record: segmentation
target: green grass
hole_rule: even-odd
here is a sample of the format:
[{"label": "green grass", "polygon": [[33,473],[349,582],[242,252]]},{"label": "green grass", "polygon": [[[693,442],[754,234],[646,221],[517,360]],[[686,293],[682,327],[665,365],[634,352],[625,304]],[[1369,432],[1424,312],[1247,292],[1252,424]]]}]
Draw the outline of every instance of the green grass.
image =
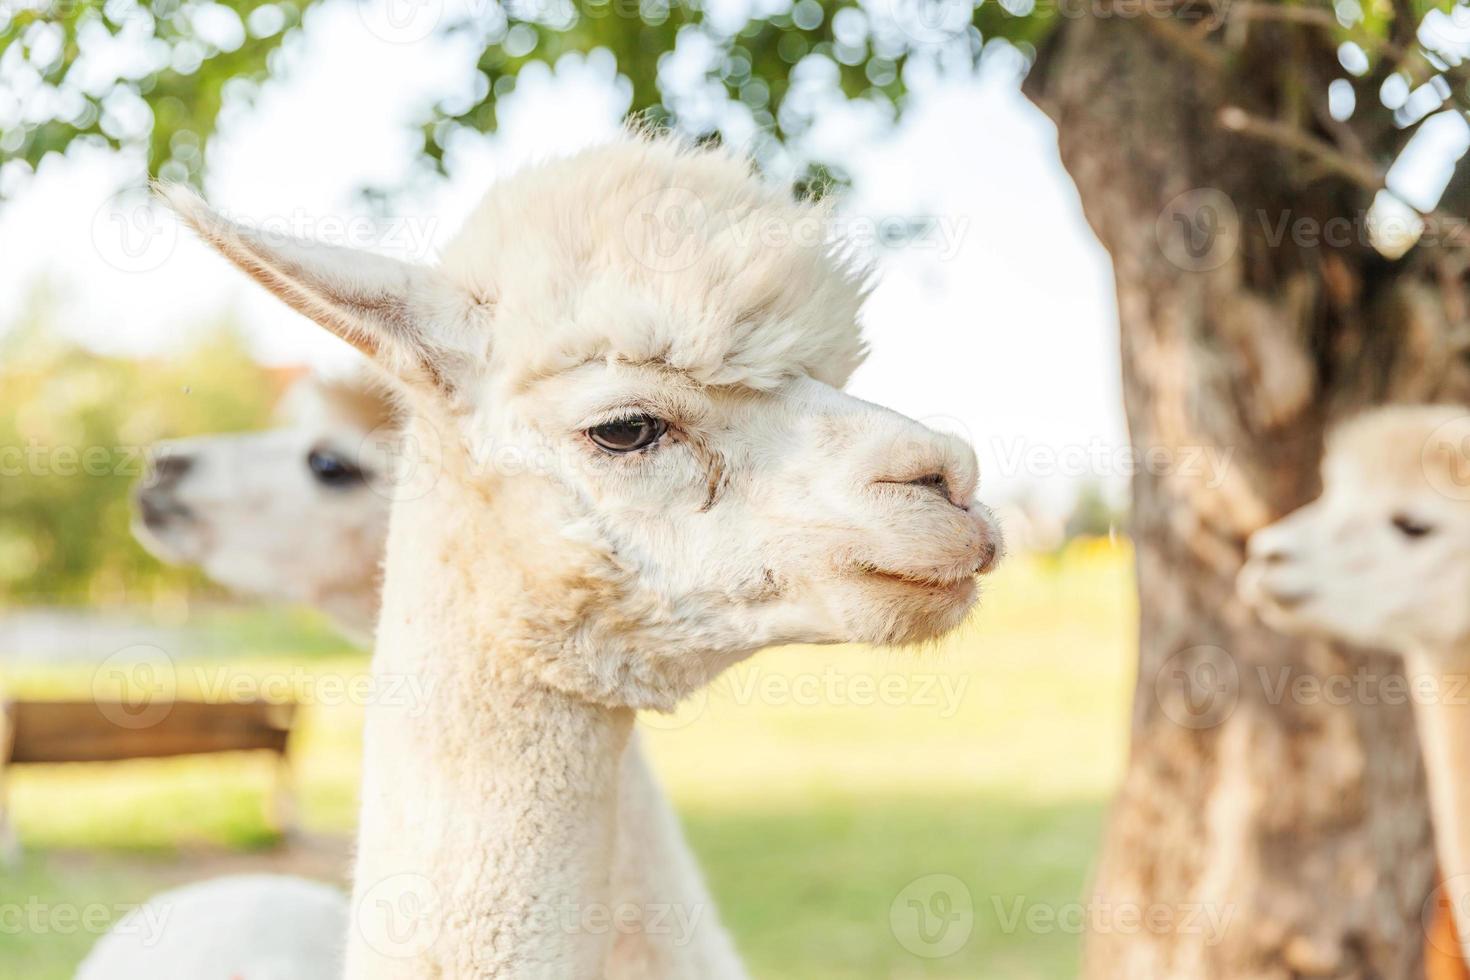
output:
[{"label": "green grass", "polygon": [[[727,922],[736,933],[754,976],[814,979],[864,977],[1002,977],[1012,980],[1076,976],[1076,936],[1067,934],[1025,935],[1004,932],[1014,900],[1053,906],[1077,900],[1084,870],[1094,849],[1101,810],[1095,802],[1028,806],[990,796],[957,794],[947,797],[875,801],[858,798],[768,813],[686,813],[686,824]],[[930,874],[949,874],[969,888],[974,911],[973,930],[967,943],[953,956],[929,961],[911,954],[896,941],[889,924],[890,906],[911,881]]]},{"label": "green grass", "polygon": [[[1052,561],[1014,561],[992,580],[977,617],[957,635],[926,651],[881,652],[857,647],[782,649],[748,661],[672,718],[652,718],[643,727],[644,741],[681,814],[726,919],[756,977],[796,980],[983,976],[1022,980],[1075,976],[1078,938],[1074,929],[1018,927],[1013,916],[1038,906],[1057,911],[1080,899],[1097,845],[1104,803],[1122,768],[1131,680],[1134,610],[1129,554],[1101,543]],[[360,708],[321,702],[322,682],[365,671],[365,657],[326,643],[311,621],[238,616],[229,658],[180,664],[179,694],[198,693],[235,678],[286,680],[308,701],[295,747],[303,823],[313,844],[273,849],[261,808],[272,777],[267,760],[241,756],[24,769],[14,776],[11,797],[27,856],[20,872],[0,874],[0,975],[39,980],[67,977],[100,928],[63,930],[55,909],[90,909],[99,917],[175,883],[247,867],[293,868],[330,878],[339,870],[354,815]],[[92,678],[85,670],[34,668],[4,674],[7,691],[35,695],[87,694]],[[954,921],[954,952],[918,943],[918,956],[904,916],[945,912],[964,892],[971,912]],[[908,887],[929,875],[945,875],[944,896]]]}]

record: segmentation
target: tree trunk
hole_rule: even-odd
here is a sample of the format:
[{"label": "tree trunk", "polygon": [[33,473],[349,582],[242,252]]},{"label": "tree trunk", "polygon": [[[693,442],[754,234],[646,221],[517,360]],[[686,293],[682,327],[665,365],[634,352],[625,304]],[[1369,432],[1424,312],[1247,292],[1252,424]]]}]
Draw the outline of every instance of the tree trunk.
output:
[{"label": "tree trunk", "polygon": [[[1222,129],[1219,110],[1232,105],[1263,119],[1283,119],[1301,99],[1279,69],[1288,62],[1301,78],[1340,76],[1331,39],[1288,24],[1251,25],[1252,37],[1229,54],[1149,7],[1135,16],[1061,18],[1025,87],[1058,126],[1062,159],[1077,185],[1088,221],[1114,260],[1128,424],[1141,465],[1134,480],[1133,521],[1141,611],[1139,671],[1126,776],[1112,812],[1093,891],[1083,975],[1098,980],[1187,980],[1191,978],[1422,977],[1422,910],[1435,882],[1432,843],[1417,743],[1396,657],[1276,636],[1234,598],[1233,584],[1248,533],[1314,497],[1325,426],[1356,409],[1388,401],[1464,400],[1470,392],[1461,265],[1421,247],[1395,263],[1378,256],[1358,224],[1342,241],[1340,218],[1360,218],[1373,195],[1357,184],[1316,171],[1276,145]],[[1207,466],[1199,451],[1230,455],[1222,472]]]}]

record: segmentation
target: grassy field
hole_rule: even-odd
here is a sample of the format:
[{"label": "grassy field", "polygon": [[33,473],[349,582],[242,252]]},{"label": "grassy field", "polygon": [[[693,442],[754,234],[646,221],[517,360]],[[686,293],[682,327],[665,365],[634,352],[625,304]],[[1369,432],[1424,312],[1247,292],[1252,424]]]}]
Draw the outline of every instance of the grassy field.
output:
[{"label": "grassy field", "polygon": [[[1080,899],[1099,837],[1104,803],[1122,768],[1131,681],[1135,605],[1127,547],[1100,542],[1070,550],[1064,558],[1013,560],[990,582],[982,609],[964,630],[931,651],[895,653],[858,648],[790,648],[763,653],[676,714],[643,723],[644,741],[681,812],[725,917],[756,977],[819,980],[830,978],[991,977],[1021,980],[1075,976],[1078,936],[1066,924],[1065,908]],[[227,682],[284,684],[308,702],[295,748],[305,842],[276,846],[262,818],[272,774],[264,758],[228,757],[26,769],[15,775],[10,794],[26,855],[19,870],[0,873],[0,977],[66,978],[99,932],[126,908],[161,887],[231,870],[282,868],[339,880],[353,819],[360,713],[331,683],[365,671],[366,658],[322,639],[320,631],[268,628],[245,616],[239,633],[253,639],[227,658],[180,662],[179,694],[208,694]],[[90,693],[94,672],[77,667],[13,669],[0,674],[5,691],[36,696]],[[1038,907],[1062,913],[1063,925],[1028,929],[1026,913]]]}]

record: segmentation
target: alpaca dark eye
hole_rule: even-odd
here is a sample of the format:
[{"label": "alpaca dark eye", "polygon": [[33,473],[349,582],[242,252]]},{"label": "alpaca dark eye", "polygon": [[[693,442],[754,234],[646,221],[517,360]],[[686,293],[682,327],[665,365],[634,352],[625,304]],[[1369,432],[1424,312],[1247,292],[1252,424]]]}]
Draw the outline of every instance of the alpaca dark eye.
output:
[{"label": "alpaca dark eye", "polygon": [[1400,513],[1392,518],[1392,524],[1404,536],[1413,539],[1421,538],[1430,534],[1434,530],[1432,526]]},{"label": "alpaca dark eye", "polygon": [[617,454],[632,453],[646,448],[657,442],[667,430],[667,424],[662,420],[649,416],[636,416],[591,427],[586,433],[592,442],[605,451]]},{"label": "alpaca dark eye", "polygon": [[353,485],[363,480],[363,472],[359,467],[329,449],[314,449],[308,454],[307,462],[313,476],[318,482],[326,486],[337,488]]}]

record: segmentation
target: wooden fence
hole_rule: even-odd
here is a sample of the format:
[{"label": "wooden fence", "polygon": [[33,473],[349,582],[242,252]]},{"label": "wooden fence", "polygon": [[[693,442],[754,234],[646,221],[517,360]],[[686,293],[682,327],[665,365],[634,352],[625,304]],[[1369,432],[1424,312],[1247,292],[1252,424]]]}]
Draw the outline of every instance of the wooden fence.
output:
[{"label": "wooden fence", "polygon": [[16,765],[97,762],[256,750],[272,753],[277,759],[277,779],[266,817],[280,833],[290,832],[295,816],[289,764],[289,739],[296,713],[296,704],[259,701],[220,703],[155,699],[145,704],[90,700],[11,700],[0,702],[0,855],[13,861],[19,850],[6,797],[6,781],[9,770]]}]

